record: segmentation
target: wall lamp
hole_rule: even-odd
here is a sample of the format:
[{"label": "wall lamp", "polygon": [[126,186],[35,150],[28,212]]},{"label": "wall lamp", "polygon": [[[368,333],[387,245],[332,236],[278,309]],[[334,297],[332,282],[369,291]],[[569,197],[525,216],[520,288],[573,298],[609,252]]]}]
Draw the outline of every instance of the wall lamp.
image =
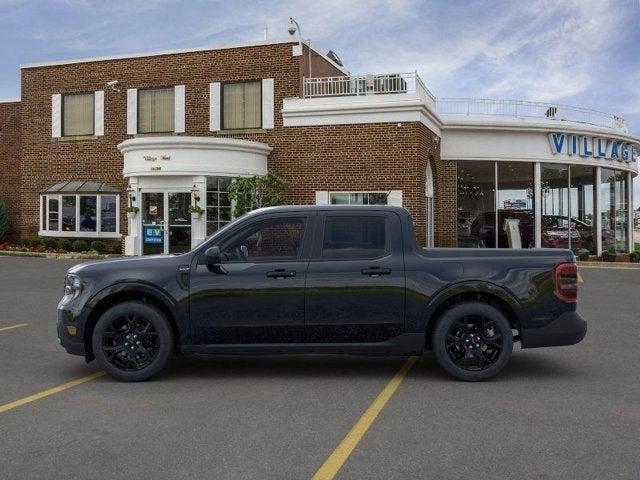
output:
[{"label": "wall lamp", "polygon": [[135,193],[135,189],[133,189],[131,185],[129,185],[127,190],[126,190],[129,197],[130,204],[131,204],[136,201]]},{"label": "wall lamp", "polygon": [[191,193],[196,203],[200,201],[199,190],[196,186],[195,184],[194,184],[191,190]]}]

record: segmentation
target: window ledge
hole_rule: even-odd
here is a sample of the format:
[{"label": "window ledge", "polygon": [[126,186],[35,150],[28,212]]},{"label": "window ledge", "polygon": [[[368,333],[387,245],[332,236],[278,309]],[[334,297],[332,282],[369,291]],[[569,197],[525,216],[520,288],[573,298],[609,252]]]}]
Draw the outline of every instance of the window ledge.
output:
[{"label": "window ledge", "polygon": [[258,129],[239,129],[221,130],[214,132],[220,135],[224,135],[245,134],[258,134],[267,133],[268,130],[260,128],[256,128]]},{"label": "window ledge", "polygon": [[68,238],[103,238],[118,239],[122,237],[121,233],[109,232],[89,232],[81,231],[83,232],[61,231],[45,231],[41,230],[38,232],[38,236],[45,237]]},{"label": "window ledge", "polygon": [[85,135],[83,136],[66,136],[58,137],[54,138],[59,142],[66,142],[87,141],[91,141],[98,140],[100,137],[93,135]]},{"label": "window ledge", "polygon": [[166,137],[177,136],[182,135],[182,133],[170,132],[153,132],[149,133],[137,133],[137,134],[131,136],[134,138],[157,137]]}]

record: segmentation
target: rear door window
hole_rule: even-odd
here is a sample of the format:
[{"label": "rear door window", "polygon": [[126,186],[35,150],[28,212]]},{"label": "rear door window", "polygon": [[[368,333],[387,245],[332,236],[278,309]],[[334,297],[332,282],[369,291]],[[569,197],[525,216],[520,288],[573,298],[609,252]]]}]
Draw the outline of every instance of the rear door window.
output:
[{"label": "rear door window", "polygon": [[382,215],[359,216],[326,216],[324,227],[322,250],[322,258],[329,259],[343,259],[376,258],[385,255],[389,250],[389,242],[386,217]]}]

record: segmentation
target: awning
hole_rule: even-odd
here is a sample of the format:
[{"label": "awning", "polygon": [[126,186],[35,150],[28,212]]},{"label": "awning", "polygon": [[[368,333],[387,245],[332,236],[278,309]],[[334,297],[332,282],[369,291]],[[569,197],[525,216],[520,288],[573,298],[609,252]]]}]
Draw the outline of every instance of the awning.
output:
[{"label": "awning", "polygon": [[95,193],[112,193],[117,194],[121,192],[121,189],[114,187],[102,182],[88,181],[74,181],[59,182],[41,192],[42,194],[57,193],[72,193],[76,194]]}]

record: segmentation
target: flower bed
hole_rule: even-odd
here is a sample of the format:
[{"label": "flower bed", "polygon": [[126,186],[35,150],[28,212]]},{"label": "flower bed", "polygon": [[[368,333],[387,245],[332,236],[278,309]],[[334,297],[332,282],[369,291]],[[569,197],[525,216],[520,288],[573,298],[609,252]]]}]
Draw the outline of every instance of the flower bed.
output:
[{"label": "flower bed", "polygon": [[25,238],[21,243],[8,242],[4,241],[0,242],[0,251],[11,252],[18,252],[38,254],[66,254],[70,253],[103,254],[121,254],[122,245],[119,240],[112,241],[76,239],[44,237]]}]

